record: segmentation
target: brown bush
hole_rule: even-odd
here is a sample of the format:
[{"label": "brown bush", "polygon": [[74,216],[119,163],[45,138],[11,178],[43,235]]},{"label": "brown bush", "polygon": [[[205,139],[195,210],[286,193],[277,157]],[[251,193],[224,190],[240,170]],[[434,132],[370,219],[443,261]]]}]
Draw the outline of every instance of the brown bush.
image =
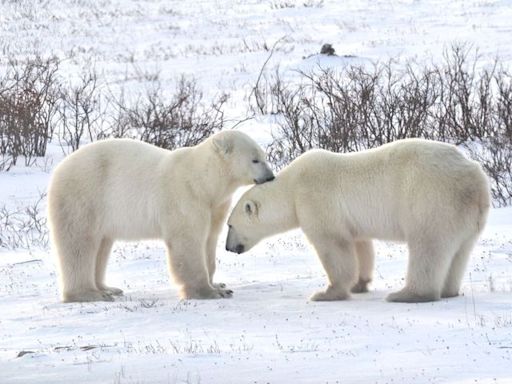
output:
[{"label": "brown bush", "polygon": [[462,46],[455,46],[445,53],[443,63],[426,66],[419,66],[411,61],[402,66],[393,62],[379,63],[370,68],[363,66],[350,66],[338,71],[319,69],[309,73],[299,72],[300,81],[286,83],[279,70],[268,74],[261,74],[251,94],[251,109],[253,113],[275,114],[279,125],[270,152],[273,162],[280,168],[308,149],[321,148],[337,152],[348,152],[371,148],[403,138],[419,137],[458,144],[476,143],[486,151],[471,152],[483,164],[491,178],[494,198],[497,206],[512,203],[510,168],[507,163],[512,156],[512,78],[506,69],[500,68],[497,60],[491,68],[478,69],[478,56],[469,59],[469,48]]},{"label": "brown bush", "polygon": [[21,248],[26,249],[31,249],[35,247],[44,248],[48,246],[49,237],[47,223],[46,215],[44,207],[45,194],[41,194],[38,199],[29,205],[21,208],[13,209],[9,209],[5,206],[0,206],[0,229],[0,249],[12,250]]},{"label": "brown bush", "polygon": [[61,86],[58,108],[59,121],[58,122],[59,129],[57,131],[61,146],[68,148],[74,151],[79,148],[85,135],[89,142],[94,141],[101,132],[106,119],[106,112],[101,103],[102,97],[98,88],[98,77],[96,72],[91,70],[82,74],[78,83],[75,85],[70,84],[65,86]]},{"label": "brown bush", "polygon": [[118,111],[110,134],[115,137],[133,137],[166,149],[174,149],[179,147],[195,145],[217,131],[222,130],[224,123],[224,116],[222,108],[227,99],[227,95],[222,95],[207,105],[203,100],[203,94],[198,88],[195,80],[188,80],[182,77],[177,84],[174,94],[169,98],[165,96],[160,85],[144,94],[132,105],[128,105],[122,96],[114,101]]},{"label": "brown bush", "polygon": [[224,122],[223,106],[227,100],[227,95],[221,95],[209,103],[205,102],[201,91],[194,80],[183,77],[179,80],[173,94],[167,98],[158,77],[148,79],[154,87],[132,103],[127,103],[123,96],[115,98],[110,94],[106,95],[98,85],[99,81],[97,73],[93,70],[83,72],[78,82],[65,84],[58,75],[58,62],[52,59],[46,60],[37,58],[24,62],[10,62],[7,72],[0,79],[0,171],[7,171],[16,164],[20,157],[24,158],[26,166],[32,165],[36,157],[45,156],[48,142],[55,138],[66,153],[78,149],[83,141],[92,142],[99,138],[112,137],[133,137],[169,149],[194,145],[223,128]]},{"label": "brown bush", "polygon": [[59,63],[53,59],[44,59],[37,57],[24,63],[11,61],[5,74],[0,80],[0,170],[7,170],[16,164],[19,157],[23,155],[26,166],[31,165],[35,157],[45,156],[47,144],[53,133],[53,120],[57,109],[58,93],[56,78]]}]

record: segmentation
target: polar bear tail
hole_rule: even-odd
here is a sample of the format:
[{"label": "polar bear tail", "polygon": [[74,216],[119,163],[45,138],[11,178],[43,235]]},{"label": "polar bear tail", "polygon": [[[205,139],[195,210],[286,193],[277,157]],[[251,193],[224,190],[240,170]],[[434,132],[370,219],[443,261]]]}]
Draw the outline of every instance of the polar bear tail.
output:
[{"label": "polar bear tail", "polygon": [[483,181],[482,186],[480,193],[478,205],[479,212],[477,224],[478,228],[478,233],[481,233],[486,224],[488,215],[491,205],[491,199],[489,182],[487,177],[483,171],[480,166]]}]

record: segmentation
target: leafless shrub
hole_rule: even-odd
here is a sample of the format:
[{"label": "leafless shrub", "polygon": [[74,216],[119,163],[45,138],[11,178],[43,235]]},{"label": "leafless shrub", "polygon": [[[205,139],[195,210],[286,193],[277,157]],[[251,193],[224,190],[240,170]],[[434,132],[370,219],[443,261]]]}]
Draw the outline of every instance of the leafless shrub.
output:
[{"label": "leafless shrub", "polygon": [[305,0],[302,5],[307,8],[322,8],[324,4],[324,0]]},{"label": "leafless shrub", "polygon": [[5,75],[0,78],[0,171],[7,171],[16,164],[20,156],[24,157],[26,167],[32,165],[37,157],[44,156],[48,142],[53,138],[58,141],[65,152],[77,150],[83,141],[93,141],[99,138],[110,137],[133,137],[169,149],[196,144],[223,127],[224,123],[223,107],[227,99],[227,95],[221,95],[208,104],[194,79],[180,78],[174,92],[169,98],[165,93],[157,74],[149,78],[147,73],[136,73],[155,86],[151,90],[141,96],[132,104],[127,103],[122,94],[118,97],[108,96],[101,92],[97,73],[93,70],[82,73],[80,80],[76,84],[64,83],[58,73],[58,63],[54,60],[45,60],[37,58],[25,63],[11,62]]},{"label": "leafless shrub", "polygon": [[48,235],[47,222],[46,216],[43,210],[43,205],[46,195],[42,193],[37,201],[25,207],[12,210],[4,206],[0,210],[0,244],[0,249],[4,248],[10,250],[22,248],[23,249],[31,249],[35,247],[47,248],[49,239]]},{"label": "leafless shrub", "polygon": [[276,41],[271,48],[270,52],[261,69],[257,78],[255,85],[252,89],[249,98],[251,102],[250,107],[251,112],[263,114],[275,113],[278,108],[279,101],[275,99],[279,99],[280,95],[278,90],[272,89],[278,86],[275,82],[282,83],[279,74],[279,67],[276,71],[277,77],[269,80],[266,76],[265,72],[267,66],[277,49],[278,45],[286,39],[286,35]]},{"label": "leafless shrub", "polygon": [[257,108],[262,111],[269,111],[269,113],[277,116],[280,129],[274,137],[274,141],[270,148],[269,155],[273,162],[280,166],[306,151],[319,146],[321,132],[319,128],[323,126],[318,111],[321,106],[317,106],[313,101],[317,93],[315,88],[310,88],[303,83],[297,86],[283,82],[278,68],[270,78],[271,83],[266,83],[269,79],[265,77],[265,87],[270,84],[270,89],[255,88],[254,96],[257,100]]},{"label": "leafless shrub", "polygon": [[105,112],[101,104],[101,95],[98,88],[98,80],[97,73],[93,71],[83,73],[78,84],[65,86],[61,87],[60,100],[58,112],[60,117],[59,124],[59,133],[58,138],[69,148],[73,151],[77,150],[80,146],[82,140],[85,134],[90,142],[94,141],[99,133],[101,133],[101,126],[104,121],[105,116]]},{"label": "leafless shrub", "polygon": [[431,85],[433,75],[429,72],[420,77],[414,75],[412,67],[408,66],[405,71],[411,78],[394,74],[392,63],[375,66],[371,71],[361,67],[348,67],[341,74],[330,70],[320,70],[314,73],[300,72],[301,80],[300,84],[285,84],[278,71],[265,79],[265,89],[259,91],[260,100],[269,100],[266,104],[262,103],[256,108],[270,111],[278,117],[280,128],[270,149],[274,161],[279,165],[283,165],[310,148],[322,148],[337,152],[349,152],[377,146],[384,143],[407,137],[420,137],[439,138],[429,127],[431,119],[427,111],[436,103],[437,97],[436,91]]},{"label": "leafless shrub", "polygon": [[58,62],[53,59],[44,59],[37,57],[24,63],[13,61],[9,63],[6,73],[0,79],[0,170],[7,170],[16,164],[19,157],[23,155],[26,166],[31,165],[35,157],[45,156],[47,144],[51,138],[53,131],[52,123],[56,112],[56,106],[58,98],[58,90],[56,78],[56,73],[58,69]]},{"label": "leafless shrub", "polygon": [[114,101],[117,108],[117,114],[112,131],[113,137],[133,137],[163,148],[172,149],[179,147],[195,145],[223,127],[224,123],[223,105],[227,100],[227,95],[222,95],[208,105],[203,102],[203,94],[198,88],[195,80],[188,80],[182,77],[179,81],[173,95],[169,98],[165,96],[160,85],[143,95],[131,106],[127,106],[123,96]]},{"label": "leafless shrub", "polygon": [[512,74],[504,69],[500,69],[500,71],[496,72],[494,79],[497,88],[496,115],[496,121],[492,129],[489,133],[492,136],[500,136],[512,144]]},{"label": "leafless shrub", "polygon": [[512,142],[503,137],[499,136],[490,138],[476,145],[471,146],[469,149],[471,157],[480,162],[490,179],[491,183],[491,192],[495,207],[506,206],[512,204]]},{"label": "leafless shrub", "polygon": [[471,51],[467,46],[456,45],[449,51],[445,52],[443,65],[435,66],[433,70],[436,76],[434,84],[438,93],[438,102],[431,111],[438,134],[441,138],[454,139],[459,143],[488,136],[493,129],[496,101],[493,89],[496,80],[500,80],[496,73],[497,62],[490,68],[484,68],[477,72],[478,54],[472,59],[468,58]]},{"label": "leafless shrub", "polygon": [[281,1],[283,0],[275,1],[275,0],[270,3],[270,8],[274,10],[281,9],[290,8],[294,8],[297,6],[294,2],[290,1]]},{"label": "leafless shrub", "polygon": [[262,71],[250,96],[252,113],[274,114],[279,125],[270,148],[271,158],[278,167],[282,166],[310,148],[322,148],[337,152],[349,152],[370,148],[404,138],[419,137],[459,144],[480,143],[483,150],[471,151],[474,157],[481,162],[491,178],[493,195],[497,205],[510,204],[512,198],[511,163],[512,151],[512,76],[496,60],[492,66],[478,69],[478,56],[469,59],[469,47],[455,46],[445,52],[443,63],[419,66],[413,62],[400,65],[394,62],[376,63],[373,67],[349,66],[337,71],[319,68],[311,72],[298,72],[299,81],[286,82],[279,69],[272,73]]},{"label": "leafless shrub", "polygon": [[290,8],[295,8],[299,6],[302,6],[306,8],[319,8],[323,7],[324,1],[322,0],[306,0],[301,3],[299,3],[292,1],[274,0],[270,2],[270,7],[272,10],[276,10]]}]

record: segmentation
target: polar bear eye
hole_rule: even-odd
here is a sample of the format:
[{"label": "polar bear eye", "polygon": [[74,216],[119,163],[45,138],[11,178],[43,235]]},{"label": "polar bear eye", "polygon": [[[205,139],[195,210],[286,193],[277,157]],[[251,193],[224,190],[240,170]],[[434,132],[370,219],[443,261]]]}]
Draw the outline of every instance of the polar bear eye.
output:
[{"label": "polar bear eye", "polygon": [[252,163],[256,164],[259,163],[259,160],[255,159],[256,160],[252,160]]}]

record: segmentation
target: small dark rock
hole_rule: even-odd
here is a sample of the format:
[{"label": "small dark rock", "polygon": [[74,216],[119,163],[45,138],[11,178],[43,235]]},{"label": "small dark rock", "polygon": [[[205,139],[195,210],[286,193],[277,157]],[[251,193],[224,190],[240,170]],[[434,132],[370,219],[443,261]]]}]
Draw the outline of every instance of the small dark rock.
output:
[{"label": "small dark rock", "polygon": [[335,54],[335,50],[332,46],[332,44],[331,44],[325,43],[327,44],[323,44],[321,48],[320,54],[324,54],[330,56],[336,55]]}]

